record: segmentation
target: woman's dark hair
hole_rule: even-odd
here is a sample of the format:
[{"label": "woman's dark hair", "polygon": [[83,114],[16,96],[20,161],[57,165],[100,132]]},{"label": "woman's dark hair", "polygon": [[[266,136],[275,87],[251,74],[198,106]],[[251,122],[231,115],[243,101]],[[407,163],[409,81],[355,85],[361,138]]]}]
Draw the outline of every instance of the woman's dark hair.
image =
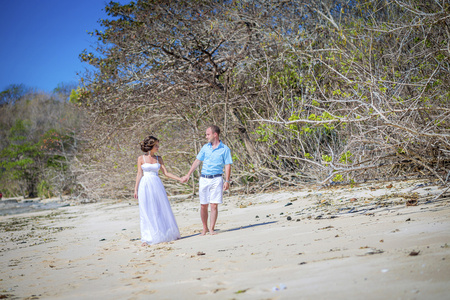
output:
[{"label": "woman's dark hair", "polygon": [[141,150],[144,152],[148,152],[152,150],[152,149],[159,140],[155,137],[151,136],[149,136],[145,138],[143,142],[140,143],[141,147]]}]

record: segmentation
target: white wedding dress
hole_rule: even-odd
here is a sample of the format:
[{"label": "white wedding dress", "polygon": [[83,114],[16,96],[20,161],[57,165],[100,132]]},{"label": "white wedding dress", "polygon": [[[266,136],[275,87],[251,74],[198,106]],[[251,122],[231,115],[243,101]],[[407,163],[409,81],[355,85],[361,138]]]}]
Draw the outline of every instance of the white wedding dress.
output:
[{"label": "white wedding dress", "polygon": [[138,189],[138,197],[140,216],[141,242],[149,244],[155,244],[175,240],[180,238],[179,228],[178,227],[174,216],[164,187],[158,173],[160,166],[158,156],[157,159],[157,163],[151,164],[145,162],[145,156],[143,156],[144,162],[141,166],[142,167],[143,175],[140,181]]}]

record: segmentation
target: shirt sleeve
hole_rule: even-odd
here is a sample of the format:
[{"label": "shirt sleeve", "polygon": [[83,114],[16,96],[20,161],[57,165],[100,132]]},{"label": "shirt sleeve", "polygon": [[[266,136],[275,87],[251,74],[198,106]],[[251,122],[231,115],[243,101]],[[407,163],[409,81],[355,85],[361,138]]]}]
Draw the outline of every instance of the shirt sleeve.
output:
[{"label": "shirt sleeve", "polygon": [[229,148],[227,146],[224,153],[224,164],[226,165],[231,164],[233,163],[231,155],[231,152]]},{"label": "shirt sleeve", "polygon": [[203,146],[198,154],[196,158],[201,161],[204,161],[205,155],[205,149],[204,151],[205,146]]}]

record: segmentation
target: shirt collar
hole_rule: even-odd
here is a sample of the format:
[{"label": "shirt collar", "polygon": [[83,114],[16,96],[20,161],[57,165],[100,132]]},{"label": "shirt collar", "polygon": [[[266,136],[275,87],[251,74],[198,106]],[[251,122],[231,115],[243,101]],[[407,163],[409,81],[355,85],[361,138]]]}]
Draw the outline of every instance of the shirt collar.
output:
[{"label": "shirt collar", "polygon": [[[216,148],[213,150],[218,149],[223,147],[223,144],[221,140],[219,142],[219,146],[218,144],[217,148]],[[209,147],[212,148],[212,143],[208,143]]]}]

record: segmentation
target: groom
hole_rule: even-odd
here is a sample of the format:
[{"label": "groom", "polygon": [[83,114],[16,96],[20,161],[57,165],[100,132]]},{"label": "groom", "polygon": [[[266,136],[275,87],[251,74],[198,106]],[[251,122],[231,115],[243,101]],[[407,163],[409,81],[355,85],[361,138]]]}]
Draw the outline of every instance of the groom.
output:
[{"label": "groom", "polygon": [[[201,235],[205,235],[209,231],[210,234],[215,234],[214,230],[218,214],[218,204],[222,204],[222,192],[229,188],[231,171],[232,160],[229,147],[223,144],[219,137],[220,133],[220,127],[213,125],[206,129],[206,138],[208,143],[204,145],[198,154],[189,171],[182,179],[183,183],[187,182],[193,171],[203,162],[199,187],[199,193],[201,208],[201,218],[203,225],[203,230]],[[211,205],[210,226],[208,229],[208,206]],[[223,180],[222,175],[225,166],[225,180]]]}]

